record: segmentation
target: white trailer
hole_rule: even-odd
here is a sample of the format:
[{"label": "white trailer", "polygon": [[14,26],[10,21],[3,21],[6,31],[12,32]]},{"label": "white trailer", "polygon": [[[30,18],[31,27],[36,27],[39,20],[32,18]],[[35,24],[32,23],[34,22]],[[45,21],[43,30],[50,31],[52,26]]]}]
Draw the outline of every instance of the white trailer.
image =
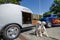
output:
[{"label": "white trailer", "polygon": [[24,27],[23,24],[31,24],[32,22],[32,11],[28,8],[18,5],[14,4],[9,4],[11,3],[7,4],[0,4],[0,33],[3,32],[3,35],[4,37],[9,39],[13,39],[17,38],[20,33],[21,28]]}]

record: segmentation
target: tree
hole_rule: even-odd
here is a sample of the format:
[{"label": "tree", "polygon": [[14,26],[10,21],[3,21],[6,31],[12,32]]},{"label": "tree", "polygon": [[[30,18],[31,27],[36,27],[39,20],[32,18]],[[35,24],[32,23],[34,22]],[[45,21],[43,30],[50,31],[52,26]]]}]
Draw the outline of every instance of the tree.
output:
[{"label": "tree", "polygon": [[55,14],[60,13],[60,0],[54,0],[54,2],[50,8],[50,12],[54,12]]},{"label": "tree", "polygon": [[19,4],[21,3],[19,2],[23,0],[0,0],[0,4],[6,3],[10,3]]},{"label": "tree", "polygon": [[39,15],[39,19],[43,17],[43,15]]},{"label": "tree", "polygon": [[0,4],[4,3],[4,0],[0,0]]},{"label": "tree", "polygon": [[60,17],[60,0],[54,0],[54,2],[50,8],[50,12],[54,12],[52,13],[57,14],[58,17]]},{"label": "tree", "polygon": [[46,12],[42,15],[45,16],[51,14],[51,12],[49,11],[47,12]]}]

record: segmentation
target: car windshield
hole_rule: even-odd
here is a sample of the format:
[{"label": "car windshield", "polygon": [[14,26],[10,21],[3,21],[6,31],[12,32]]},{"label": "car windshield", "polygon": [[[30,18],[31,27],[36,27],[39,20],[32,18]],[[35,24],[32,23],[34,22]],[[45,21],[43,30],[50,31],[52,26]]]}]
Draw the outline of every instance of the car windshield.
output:
[{"label": "car windshield", "polygon": [[57,15],[53,15],[53,17],[57,17]]},{"label": "car windshield", "polygon": [[55,14],[51,14],[47,15],[42,17],[57,17],[57,15]]},{"label": "car windshield", "polygon": [[42,16],[45,17],[51,17],[51,15],[45,15],[47,16]]}]

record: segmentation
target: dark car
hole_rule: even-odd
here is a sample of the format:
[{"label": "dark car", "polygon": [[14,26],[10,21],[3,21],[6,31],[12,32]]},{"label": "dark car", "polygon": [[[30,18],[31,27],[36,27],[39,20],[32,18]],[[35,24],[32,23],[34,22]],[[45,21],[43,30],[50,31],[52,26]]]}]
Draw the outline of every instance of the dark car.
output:
[{"label": "dark car", "polygon": [[44,17],[40,19],[40,21],[44,21],[48,24],[45,25],[48,27],[57,26],[55,25],[60,25],[60,18],[58,18],[56,14],[48,14],[50,15],[42,16]]}]

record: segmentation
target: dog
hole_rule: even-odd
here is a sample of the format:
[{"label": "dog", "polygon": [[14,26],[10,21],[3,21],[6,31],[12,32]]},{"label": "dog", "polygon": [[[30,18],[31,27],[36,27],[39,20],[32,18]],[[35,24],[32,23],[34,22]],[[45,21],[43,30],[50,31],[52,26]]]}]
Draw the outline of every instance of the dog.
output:
[{"label": "dog", "polygon": [[35,33],[37,37],[38,36],[42,37],[44,35],[48,37],[48,35],[45,27],[46,23],[45,21],[40,22],[42,21],[37,21]]}]

